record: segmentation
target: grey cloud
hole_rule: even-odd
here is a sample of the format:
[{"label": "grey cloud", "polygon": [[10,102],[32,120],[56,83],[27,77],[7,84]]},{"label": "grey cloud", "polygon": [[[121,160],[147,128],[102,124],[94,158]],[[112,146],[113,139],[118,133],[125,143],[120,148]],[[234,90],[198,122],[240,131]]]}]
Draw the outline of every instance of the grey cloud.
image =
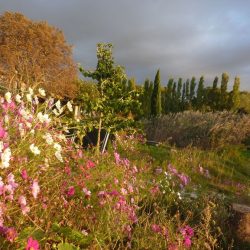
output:
[{"label": "grey cloud", "polygon": [[46,20],[51,24],[58,27],[64,31],[67,41],[74,45],[74,59],[88,69],[96,66],[96,52],[95,47],[97,42],[111,42],[115,45],[114,54],[117,63],[126,66],[127,75],[136,77],[139,83],[147,77],[153,79],[157,68],[161,69],[162,80],[165,84],[170,76],[176,77],[190,78],[194,75],[198,78],[203,74],[209,83],[216,75],[220,76],[225,70],[231,74],[231,82],[236,74],[242,77],[242,89],[250,89],[250,51],[250,16],[249,12],[250,2],[242,0],[238,1],[230,0],[213,0],[209,1],[191,0],[178,0],[174,1],[168,0],[107,0],[103,1],[93,0],[73,0],[69,1],[63,0],[7,0],[0,0],[0,11],[18,11],[35,20]]}]

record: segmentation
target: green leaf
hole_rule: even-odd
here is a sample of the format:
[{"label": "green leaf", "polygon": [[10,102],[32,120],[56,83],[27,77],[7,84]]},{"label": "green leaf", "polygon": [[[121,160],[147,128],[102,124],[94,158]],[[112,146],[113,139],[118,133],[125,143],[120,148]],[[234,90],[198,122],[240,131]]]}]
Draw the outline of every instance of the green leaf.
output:
[{"label": "green leaf", "polygon": [[79,250],[80,248],[73,245],[74,244],[65,243],[61,243],[57,245],[57,249],[60,250]]},{"label": "green leaf", "polygon": [[92,236],[90,235],[84,235],[80,232],[74,229],[72,229],[68,227],[63,227],[56,223],[55,222],[52,226],[52,230],[58,234],[59,234],[64,237],[78,245],[82,245],[86,246],[90,244],[92,240]]}]

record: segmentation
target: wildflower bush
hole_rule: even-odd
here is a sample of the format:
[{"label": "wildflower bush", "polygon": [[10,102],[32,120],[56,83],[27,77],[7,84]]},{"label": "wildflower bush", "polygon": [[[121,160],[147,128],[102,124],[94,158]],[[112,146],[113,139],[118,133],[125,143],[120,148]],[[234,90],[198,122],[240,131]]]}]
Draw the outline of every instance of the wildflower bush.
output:
[{"label": "wildflower bush", "polygon": [[228,144],[234,144],[236,145],[241,143],[250,135],[250,116],[248,115],[234,113],[226,111],[222,112],[210,112],[204,113],[192,111],[185,111],[187,112],[166,115],[145,122],[145,128],[148,139],[160,142],[168,142],[173,145],[173,144],[179,147],[185,147],[189,145],[200,147],[204,149],[215,148],[224,146]]},{"label": "wildflower bush", "polygon": [[[177,169],[171,161],[158,166],[150,156],[143,156],[138,150],[138,146],[146,142],[142,136],[134,135],[128,135],[120,133],[112,151],[97,156],[83,150],[64,135],[68,128],[64,127],[63,111],[70,114],[72,110],[71,101],[64,106],[50,98],[46,98],[43,104],[39,104],[39,97],[47,94],[41,89],[34,91],[30,89],[15,96],[8,92],[1,98],[0,149],[0,241],[2,249],[138,249],[213,249],[228,246],[222,227],[227,220],[227,208],[224,202],[214,196],[197,191],[198,187],[193,181],[191,176],[184,170]],[[205,169],[201,171],[205,178],[210,178]]]}]

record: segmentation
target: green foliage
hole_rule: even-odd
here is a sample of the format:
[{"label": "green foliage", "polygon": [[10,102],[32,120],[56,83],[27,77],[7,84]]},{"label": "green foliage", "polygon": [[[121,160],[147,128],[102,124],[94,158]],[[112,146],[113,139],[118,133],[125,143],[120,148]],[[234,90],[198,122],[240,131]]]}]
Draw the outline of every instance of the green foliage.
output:
[{"label": "green foliage", "polygon": [[67,243],[61,243],[57,245],[57,249],[60,250],[80,250],[80,248],[79,247],[75,247],[74,245]]},{"label": "green foliage", "polygon": [[160,115],[162,110],[161,101],[161,91],[160,74],[160,70],[158,70],[155,77],[154,83],[154,87],[151,99],[151,112],[152,116],[158,116]]},{"label": "green foliage", "polygon": [[221,83],[220,98],[219,106],[219,110],[224,110],[228,108],[228,98],[227,87],[229,79],[229,75],[228,74],[224,72],[222,75]]},{"label": "green foliage", "polygon": [[193,105],[194,105],[195,99],[195,94],[196,82],[196,78],[194,77],[192,77],[190,85],[190,100],[192,104]]},{"label": "green foliage", "polygon": [[197,92],[197,98],[196,107],[198,110],[202,109],[204,102],[204,78],[205,77],[201,76],[199,82]]},{"label": "green foliage", "polygon": [[72,227],[60,226],[59,224],[55,223],[53,223],[52,228],[51,228],[53,232],[59,235],[61,239],[62,238],[66,239],[69,241],[73,242],[78,245],[87,247],[86,246],[90,245],[90,244],[92,240],[92,236],[90,235],[85,236],[83,233],[71,228]]},{"label": "green foliage", "polygon": [[[104,128],[109,131],[116,131],[129,126],[132,126],[134,120],[129,115],[132,109],[139,107],[139,101],[135,90],[124,91],[124,83],[126,76],[123,68],[119,65],[115,65],[112,53],[113,46],[110,44],[105,44],[99,43],[97,46],[97,68],[93,71],[87,71],[82,68],[79,69],[85,77],[89,77],[97,81],[97,95],[93,98],[89,93],[83,92],[79,93],[79,98],[85,106],[91,107],[85,115],[84,117],[89,119],[87,120],[91,122],[91,127],[98,128],[98,137],[97,150],[99,149],[100,139],[100,132],[102,128]],[[131,83],[131,89],[133,84]]]},{"label": "green foliage", "polygon": [[229,100],[228,107],[230,110],[234,110],[235,111],[239,107],[240,99],[240,94],[239,90],[240,84],[240,79],[239,77],[235,77],[232,93],[231,91],[229,95]]},{"label": "green foliage", "polygon": [[245,112],[250,114],[250,92],[248,92],[244,91],[246,92],[241,92],[240,94],[240,98],[239,109],[240,109]]},{"label": "green foliage", "polygon": [[172,99],[173,87],[174,79],[172,78],[170,78],[168,82],[167,87],[165,91],[165,113],[167,114],[171,112],[172,112],[172,101],[173,103]]}]

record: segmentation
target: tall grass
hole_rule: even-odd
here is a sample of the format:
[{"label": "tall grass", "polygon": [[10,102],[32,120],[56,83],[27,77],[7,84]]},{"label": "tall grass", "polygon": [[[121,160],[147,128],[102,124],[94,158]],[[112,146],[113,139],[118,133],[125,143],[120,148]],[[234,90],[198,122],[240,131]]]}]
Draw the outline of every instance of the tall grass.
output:
[{"label": "tall grass", "polygon": [[220,147],[229,144],[239,144],[249,136],[250,132],[250,115],[246,115],[229,112],[228,111],[211,113],[213,112],[204,113],[192,111],[185,111],[187,112],[166,115],[161,117],[145,121],[145,129],[148,140],[152,140],[160,142],[167,142],[178,147],[185,147],[189,145],[204,148],[204,149]]}]

